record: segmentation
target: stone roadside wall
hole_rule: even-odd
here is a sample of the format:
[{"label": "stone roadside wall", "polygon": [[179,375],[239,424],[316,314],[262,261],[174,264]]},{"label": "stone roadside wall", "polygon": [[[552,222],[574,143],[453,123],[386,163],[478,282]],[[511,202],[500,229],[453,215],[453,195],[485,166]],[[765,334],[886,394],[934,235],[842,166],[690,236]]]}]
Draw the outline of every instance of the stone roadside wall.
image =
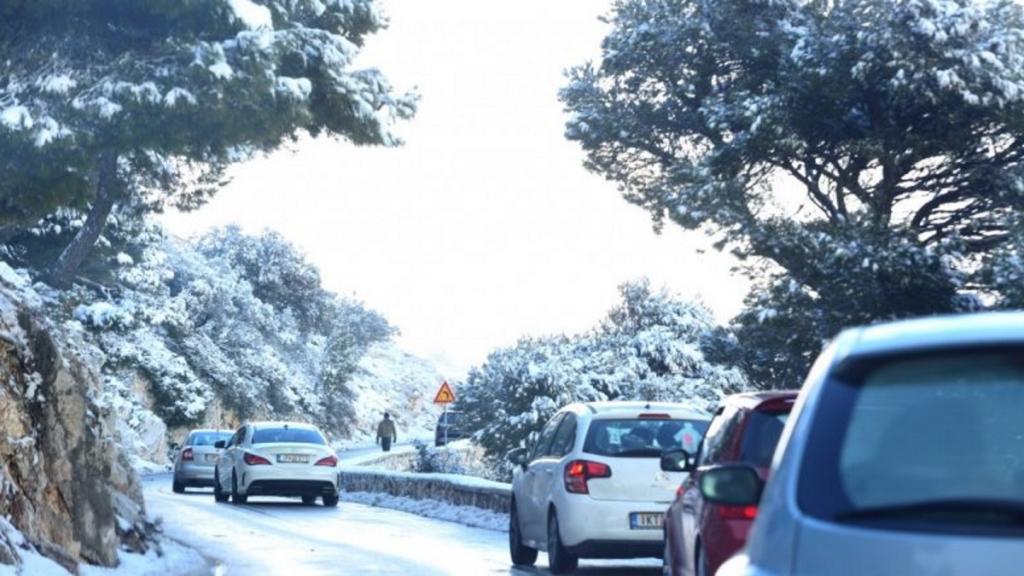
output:
[{"label": "stone roadside wall", "polygon": [[474,478],[445,474],[420,474],[412,472],[400,472],[383,468],[349,467],[342,470],[342,490],[348,492],[368,492],[381,493],[421,500],[430,499],[463,506],[470,506],[498,512],[508,512],[511,498],[511,485],[486,481]]}]

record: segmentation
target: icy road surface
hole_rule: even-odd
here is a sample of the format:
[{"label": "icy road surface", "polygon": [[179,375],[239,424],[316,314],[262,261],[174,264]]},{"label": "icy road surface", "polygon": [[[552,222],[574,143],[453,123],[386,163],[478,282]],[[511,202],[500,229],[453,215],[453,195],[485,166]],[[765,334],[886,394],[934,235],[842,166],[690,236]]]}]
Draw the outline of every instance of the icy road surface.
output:
[{"label": "icy road surface", "polygon": [[[508,562],[507,534],[428,519],[401,512],[343,502],[335,509],[302,506],[296,499],[253,498],[248,505],[215,504],[210,490],[190,489],[184,496],[172,493],[170,474],[149,476],[144,482],[146,502],[150,515],[162,517],[164,529],[169,536],[194,548],[218,564],[216,576],[311,576],[349,574],[426,575],[547,575],[545,554],[541,554],[536,569],[513,569]],[[660,575],[660,562],[652,560],[634,561],[583,561],[577,574],[595,576]]]}]

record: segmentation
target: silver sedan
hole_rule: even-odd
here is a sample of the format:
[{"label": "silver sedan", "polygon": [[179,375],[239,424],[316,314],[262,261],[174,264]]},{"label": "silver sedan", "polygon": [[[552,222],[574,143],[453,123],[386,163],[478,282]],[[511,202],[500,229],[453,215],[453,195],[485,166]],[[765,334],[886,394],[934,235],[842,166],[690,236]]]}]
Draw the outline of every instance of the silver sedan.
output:
[{"label": "silver sedan", "polygon": [[219,441],[225,441],[231,438],[232,432],[206,429],[197,429],[189,433],[182,445],[171,445],[176,451],[174,459],[173,492],[178,493],[184,493],[187,487],[193,486],[212,487],[214,468],[219,450],[214,445]]}]

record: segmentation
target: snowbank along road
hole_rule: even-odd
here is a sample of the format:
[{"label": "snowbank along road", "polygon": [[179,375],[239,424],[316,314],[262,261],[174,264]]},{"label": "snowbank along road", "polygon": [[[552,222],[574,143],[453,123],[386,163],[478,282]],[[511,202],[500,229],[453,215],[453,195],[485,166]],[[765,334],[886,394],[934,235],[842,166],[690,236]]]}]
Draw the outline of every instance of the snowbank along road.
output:
[{"label": "snowbank along road", "polygon": [[[507,533],[465,527],[454,523],[432,520],[401,512],[343,502],[338,508],[306,507],[297,500],[273,498],[256,498],[247,505],[215,504],[210,491],[191,490],[182,496],[171,492],[171,475],[156,475],[146,478],[144,489],[150,513],[163,518],[163,527],[168,536],[198,550],[217,565],[210,571],[217,576],[311,576],[349,574],[438,575],[510,575],[547,574],[543,553],[536,569],[515,569],[508,563]],[[584,561],[576,574],[597,576],[660,575],[660,561],[638,561]]]}]

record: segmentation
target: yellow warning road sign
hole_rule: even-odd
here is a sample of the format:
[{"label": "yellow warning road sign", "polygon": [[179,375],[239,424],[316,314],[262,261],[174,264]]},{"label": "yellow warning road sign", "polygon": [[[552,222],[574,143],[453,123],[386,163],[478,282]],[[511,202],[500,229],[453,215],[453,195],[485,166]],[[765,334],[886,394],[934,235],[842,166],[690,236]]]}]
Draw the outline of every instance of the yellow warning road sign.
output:
[{"label": "yellow warning road sign", "polygon": [[436,394],[434,401],[435,404],[447,404],[454,403],[456,399],[453,390],[446,381],[444,381]]}]

